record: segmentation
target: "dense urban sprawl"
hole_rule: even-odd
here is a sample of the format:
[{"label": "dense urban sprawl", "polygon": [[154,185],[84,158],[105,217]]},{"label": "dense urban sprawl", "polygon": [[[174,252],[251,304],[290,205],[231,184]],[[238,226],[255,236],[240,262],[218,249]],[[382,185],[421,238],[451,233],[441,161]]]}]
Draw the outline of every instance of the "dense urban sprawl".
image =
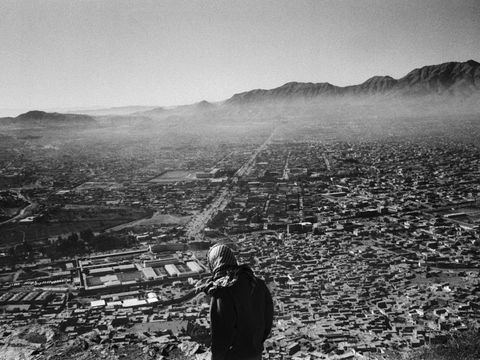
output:
[{"label": "dense urban sprawl", "polygon": [[[208,298],[204,295],[190,296],[195,284],[210,275],[204,252],[217,240],[231,244],[242,261],[250,264],[257,274],[266,280],[274,296],[275,310],[274,330],[265,344],[265,358],[346,359],[391,349],[406,349],[443,341],[449,332],[480,326],[479,237],[480,211],[480,151],[477,147],[447,139],[420,141],[397,139],[370,141],[290,141],[275,139],[274,133],[259,145],[228,145],[212,148],[185,147],[162,152],[162,159],[136,158],[117,153],[105,153],[94,163],[87,153],[64,152],[61,156],[49,148],[28,155],[2,157],[1,181],[4,188],[0,200],[5,203],[1,227],[2,251],[0,281],[1,333],[3,351],[16,344],[30,354],[44,355],[54,343],[82,341],[102,357],[138,344],[146,356],[167,355],[175,351],[199,356],[208,349]],[[59,328],[63,337],[57,339],[44,330],[35,342],[22,336],[33,323],[45,328]]]}]

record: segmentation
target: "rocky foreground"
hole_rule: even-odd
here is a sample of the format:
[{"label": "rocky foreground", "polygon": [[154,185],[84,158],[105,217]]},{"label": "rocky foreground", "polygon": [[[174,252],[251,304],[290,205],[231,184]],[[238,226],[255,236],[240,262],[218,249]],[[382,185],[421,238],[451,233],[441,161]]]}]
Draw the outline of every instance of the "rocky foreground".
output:
[{"label": "rocky foreground", "polygon": [[64,359],[86,360],[95,359],[175,359],[179,360],[188,359],[209,359],[210,355],[205,345],[192,340],[188,335],[175,335],[170,332],[150,336],[140,333],[118,333],[109,337],[102,336],[95,330],[71,340],[57,330],[40,324],[36,324],[19,328],[8,334],[4,334],[4,339],[0,348],[0,359],[4,360],[43,359],[59,360]]}]

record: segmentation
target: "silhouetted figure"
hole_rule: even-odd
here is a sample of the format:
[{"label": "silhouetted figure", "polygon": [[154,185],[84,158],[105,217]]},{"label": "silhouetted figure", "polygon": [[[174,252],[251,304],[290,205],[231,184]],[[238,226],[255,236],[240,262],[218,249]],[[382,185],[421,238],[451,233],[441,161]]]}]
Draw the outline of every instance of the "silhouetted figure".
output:
[{"label": "silhouetted figure", "polygon": [[225,245],[217,244],[210,249],[207,256],[209,265],[212,272],[212,277],[203,290],[211,296],[210,313],[212,346],[212,360],[240,360],[261,359],[263,344],[271,330],[273,318],[273,305],[271,295],[263,280],[256,277],[250,267],[246,265],[238,265],[234,255],[230,248]]}]

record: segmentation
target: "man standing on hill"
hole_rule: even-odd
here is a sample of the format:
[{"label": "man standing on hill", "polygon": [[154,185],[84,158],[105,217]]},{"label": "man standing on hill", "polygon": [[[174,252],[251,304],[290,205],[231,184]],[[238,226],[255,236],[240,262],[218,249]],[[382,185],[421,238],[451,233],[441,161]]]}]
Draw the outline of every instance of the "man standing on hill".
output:
[{"label": "man standing on hill", "polygon": [[207,256],[209,265],[212,272],[212,276],[204,291],[212,297],[210,307],[212,360],[257,360],[262,358],[263,344],[271,330],[273,318],[273,305],[271,295],[263,280],[256,277],[250,267],[246,265],[238,265],[232,250],[225,245],[216,244],[209,251]]}]

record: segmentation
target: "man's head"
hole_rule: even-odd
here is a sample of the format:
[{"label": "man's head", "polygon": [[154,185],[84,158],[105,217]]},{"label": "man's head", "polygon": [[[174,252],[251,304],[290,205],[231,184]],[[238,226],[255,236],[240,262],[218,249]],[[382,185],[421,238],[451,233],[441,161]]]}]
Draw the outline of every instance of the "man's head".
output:
[{"label": "man's head", "polygon": [[237,262],[235,256],[232,251],[228,246],[221,244],[217,244],[212,246],[208,252],[207,257],[208,262],[210,269],[212,272],[216,270],[222,266],[233,266],[237,265]]}]

